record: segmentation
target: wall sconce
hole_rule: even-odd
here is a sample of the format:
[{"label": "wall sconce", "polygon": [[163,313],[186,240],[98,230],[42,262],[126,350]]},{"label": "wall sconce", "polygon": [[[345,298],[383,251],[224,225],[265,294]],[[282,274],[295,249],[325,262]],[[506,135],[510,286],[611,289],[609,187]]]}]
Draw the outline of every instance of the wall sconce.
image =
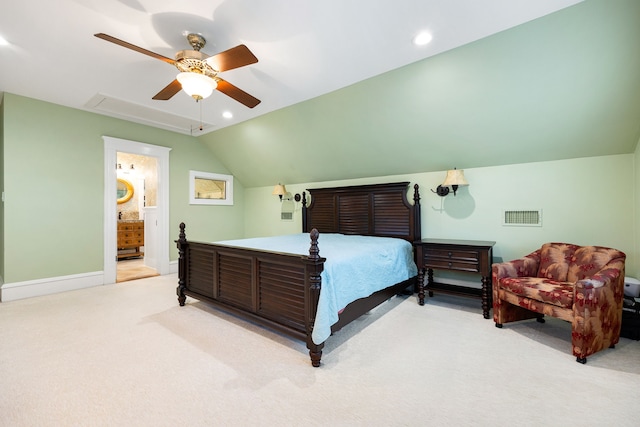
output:
[{"label": "wall sconce", "polygon": [[456,192],[459,186],[468,186],[469,184],[465,179],[463,170],[458,170],[454,168],[454,170],[448,170],[444,182],[436,188],[436,191],[430,190],[442,197],[446,196],[450,193],[449,185],[453,191],[454,197],[456,194]]},{"label": "wall sconce", "polygon": [[279,184],[274,187],[272,194],[273,195],[278,195],[281,202],[283,197],[284,196],[287,194],[287,189],[286,191],[285,185]]},{"label": "wall sconce", "polygon": [[275,186],[272,195],[278,195],[281,202],[282,202],[283,198],[286,200],[290,200],[293,198],[298,203],[301,199],[301,195],[296,193],[294,197],[286,190],[285,185],[283,185],[279,183],[279,184]]},{"label": "wall sconce", "polygon": [[135,169],[134,164],[131,164],[129,170],[126,170],[122,168],[122,164],[121,163],[117,163],[116,165],[116,169],[118,172],[122,172],[126,173],[129,171],[136,172],[135,171]]}]

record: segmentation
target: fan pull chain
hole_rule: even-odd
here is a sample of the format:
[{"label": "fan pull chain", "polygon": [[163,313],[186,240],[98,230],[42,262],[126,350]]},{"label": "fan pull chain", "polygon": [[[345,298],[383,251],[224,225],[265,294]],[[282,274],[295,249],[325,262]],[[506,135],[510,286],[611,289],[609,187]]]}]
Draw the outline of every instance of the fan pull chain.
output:
[{"label": "fan pull chain", "polygon": [[200,106],[200,124],[199,129],[202,133],[203,128],[202,115],[202,102],[199,102]]}]

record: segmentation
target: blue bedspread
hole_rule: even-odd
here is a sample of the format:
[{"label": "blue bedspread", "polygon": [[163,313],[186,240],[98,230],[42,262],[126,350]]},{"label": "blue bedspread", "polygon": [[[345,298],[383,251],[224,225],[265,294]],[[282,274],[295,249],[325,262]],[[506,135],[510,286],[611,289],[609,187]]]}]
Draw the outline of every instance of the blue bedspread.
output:
[{"label": "blue bedspread", "polygon": [[[320,234],[318,241],[320,256],[327,259],[321,276],[322,284],[312,339],[317,345],[323,342],[331,335],[331,326],[338,321],[339,312],[352,302],[360,298],[366,297],[377,291],[410,278],[417,274],[417,268],[413,260],[412,245],[403,239],[335,234]],[[308,232],[290,235],[216,242],[217,244],[304,255],[308,255],[310,240]]]}]

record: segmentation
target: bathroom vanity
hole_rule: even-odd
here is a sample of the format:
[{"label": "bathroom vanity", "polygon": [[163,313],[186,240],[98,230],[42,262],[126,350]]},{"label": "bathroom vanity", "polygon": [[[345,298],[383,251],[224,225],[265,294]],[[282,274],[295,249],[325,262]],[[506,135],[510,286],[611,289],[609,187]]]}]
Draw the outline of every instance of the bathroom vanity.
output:
[{"label": "bathroom vanity", "polygon": [[118,259],[130,257],[138,257],[144,255],[140,248],[144,246],[144,220],[119,220],[117,226],[117,246],[118,250],[117,257]]}]

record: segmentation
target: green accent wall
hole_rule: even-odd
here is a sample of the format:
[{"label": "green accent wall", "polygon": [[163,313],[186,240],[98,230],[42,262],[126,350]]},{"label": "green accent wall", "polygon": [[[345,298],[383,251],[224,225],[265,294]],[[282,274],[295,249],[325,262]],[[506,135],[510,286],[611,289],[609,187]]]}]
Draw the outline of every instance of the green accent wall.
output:
[{"label": "green accent wall", "polygon": [[3,122],[3,186],[6,199],[3,205],[3,231],[2,274],[4,283],[8,283],[94,272],[103,270],[104,196],[104,150],[103,135],[172,148],[170,155],[170,242],[170,259],[178,259],[174,241],[178,234],[178,225],[182,220],[187,224],[190,238],[197,240],[213,240],[242,237],[244,227],[244,188],[241,182],[234,181],[234,206],[191,206],[188,199],[189,169],[228,174],[229,170],[220,163],[209,149],[192,137],[6,93],[4,97],[2,118]]},{"label": "green accent wall", "polygon": [[[578,4],[494,35],[355,84],[342,89],[200,137],[248,187],[369,177],[444,170],[455,167],[463,169],[594,156],[633,153],[640,132],[640,0],[587,0]],[[332,72],[340,73],[340,66]]]},{"label": "green accent wall", "polygon": [[[4,96],[0,94],[0,193],[3,194],[4,190]],[[4,201],[0,201],[0,254],[5,254],[5,241],[4,237],[5,233],[4,208]],[[0,285],[3,283],[3,279],[5,272],[4,256],[0,256]]]},{"label": "green accent wall", "polygon": [[634,237],[634,249],[631,268],[627,268],[627,274],[633,277],[640,278],[640,193],[640,139],[634,153],[633,170],[634,177],[633,178],[634,188],[632,194],[627,195],[629,202],[628,209],[632,211],[633,224],[629,230]]},{"label": "green accent wall", "polygon": [[[293,194],[313,188],[406,181],[420,186],[422,238],[440,238],[484,240],[495,241],[494,256],[498,259],[508,260],[521,257],[540,247],[543,243],[553,241],[614,247],[627,253],[627,275],[635,277],[640,273],[637,248],[638,220],[635,214],[637,195],[640,184],[634,176],[640,157],[637,153],[501,166],[465,169],[465,176],[470,186],[459,188],[456,196],[441,197],[432,192],[445,178],[445,171],[298,184],[287,185],[287,190]],[[296,203],[293,222],[280,220],[281,204],[269,186],[246,189],[246,237],[301,233],[301,203]],[[533,210],[542,209],[542,226],[502,226],[503,210]],[[413,201],[413,187],[408,194],[408,200]],[[322,235],[318,245],[322,256]],[[466,280],[475,280],[466,276]]]},{"label": "green accent wall", "polygon": [[[0,210],[1,245],[0,276],[7,283],[100,271],[103,267],[103,135],[173,148],[170,155],[170,259],[178,259],[175,247],[179,221],[186,222],[188,239],[206,241],[300,232],[300,207],[297,203],[293,221],[280,221],[280,202],[271,193],[274,184],[281,181],[294,194],[307,188],[408,180],[421,186],[423,237],[496,240],[495,256],[504,259],[518,257],[551,240],[616,247],[628,253],[627,275],[640,276],[640,197],[640,153],[637,146],[640,135],[640,24],[640,2],[636,0],[587,0],[577,5],[476,42],[270,114],[196,138],[6,93],[0,105],[0,184],[7,197]],[[234,174],[234,206],[192,206],[188,204],[188,170]],[[503,227],[500,221],[502,209],[543,209],[543,227]],[[446,168],[462,168],[471,186],[461,189],[456,197],[441,198],[430,192],[444,179]]]}]

